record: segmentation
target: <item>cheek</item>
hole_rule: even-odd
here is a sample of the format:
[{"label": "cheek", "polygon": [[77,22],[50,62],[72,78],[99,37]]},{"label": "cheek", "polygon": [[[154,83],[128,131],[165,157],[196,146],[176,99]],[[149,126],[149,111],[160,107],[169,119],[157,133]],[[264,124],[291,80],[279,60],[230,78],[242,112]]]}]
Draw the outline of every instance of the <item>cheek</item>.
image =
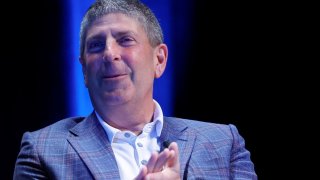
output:
[{"label": "cheek", "polygon": [[91,59],[87,59],[87,64],[86,62],[87,69],[87,73],[90,74],[94,74],[100,69],[102,61],[96,58],[93,59],[92,57]]},{"label": "cheek", "polygon": [[[144,60],[140,58],[139,60],[138,58],[138,61],[128,63],[129,68],[136,74],[140,74],[141,76],[145,76],[145,78],[148,78],[148,76],[153,76],[154,70],[154,66],[153,62],[149,59],[148,61],[143,61]],[[140,59],[141,61],[139,61]]]},{"label": "cheek", "polygon": [[138,69],[141,71],[149,71],[152,69],[154,69],[154,64],[153,59],[154,59],[152,51],[149,49],[139,49],[141,50],[131,51],[127,51],[123,54],[122,59],[126,60],[126,62],[128,65],[130,67]]}]

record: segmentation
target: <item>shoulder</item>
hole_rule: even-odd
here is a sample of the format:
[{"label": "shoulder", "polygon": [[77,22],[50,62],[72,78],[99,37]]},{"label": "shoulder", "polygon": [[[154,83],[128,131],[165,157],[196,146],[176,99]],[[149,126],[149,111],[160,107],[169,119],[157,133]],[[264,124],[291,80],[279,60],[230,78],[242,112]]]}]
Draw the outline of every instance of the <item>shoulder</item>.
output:
[{"label": "shoulder", "polygon": [[173,117],[165,117],[165,121],[170,125],[168,126],[185,126],[186,131],[190,133],[194,134],[199,138],[203,138],[213,140],[229,139],[233,139],[235,137],[233,136],[238,136],[238,131],[236,127],[232,124],[221,124],[209,122],[205,122],[197,120],[186,119]]},{"label": "shoulder", "polygon": [[43,131],[54,131],[58,133],[59,132],[61,133],[67,131],[78,124],[78,123],[82,122],[85,118],[86,117],[69,117],[71,118],[66,118],[58,121],[50,125],[38,130],[33,133],[35,133]]},{"label": "shoulder", "polygon": [[85,119],[85,117],[71,117],[69,118],[63,119],[56,122],[52,124],[38,130],[30,132],[25,132],[23,136],[23,140],[33,140],[37,141],[47,139],[45,140],[52,139],[57,139],[59,138],[68,136],[69,132],[69,130]]}]

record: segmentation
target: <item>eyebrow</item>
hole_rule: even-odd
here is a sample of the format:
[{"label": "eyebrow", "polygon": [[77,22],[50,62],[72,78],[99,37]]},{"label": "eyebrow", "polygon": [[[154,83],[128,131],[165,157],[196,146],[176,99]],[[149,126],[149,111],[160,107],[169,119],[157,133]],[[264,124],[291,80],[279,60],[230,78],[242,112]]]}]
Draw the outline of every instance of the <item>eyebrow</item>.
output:
[{"label": "eyebrow", "polygon": [[105,37],[105,35],[101,34],[97,34],[89,37],[87,37],[86,42],[91,42],[89,41],[95,40],[104,39]]},{"label": "eyebrow", "polygon": [[137,34],[132,31],[117,31],[119,32],[112,33],[114,37],[119,37],[127,35],[131,35],[136,36]]},{"label": "eyebrow", "polygon": [[[137,36],[137,33],[132,32],[134,31],[129,31],[130,30],[126,31],[118,31],[111,34],[116,38],[122,37],[123,36],[130,35]],[[89,37],[87,37],[86,42],[88,42],[94,40],[104,39],[106,36],[106,35],[102,33],[98,33],[98,34],[93,35]]]}]

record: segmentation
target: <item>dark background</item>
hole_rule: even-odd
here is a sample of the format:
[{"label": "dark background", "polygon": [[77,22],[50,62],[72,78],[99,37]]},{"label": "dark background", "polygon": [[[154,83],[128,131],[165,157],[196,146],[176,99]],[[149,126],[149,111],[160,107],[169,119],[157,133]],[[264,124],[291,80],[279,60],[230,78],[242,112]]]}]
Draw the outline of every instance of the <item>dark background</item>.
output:
[{"label": "dark background", "polygon": [[[246,147],[250,151],[259,179],[270,179],[289,172],[282,170],[290,165],[287,159],[289,151],[282,149],[286,146],[295,149],[290,143],[289,134],[285,131],[288,127],[289,122],[294,124],[291,118],[295,112],[288,112],[287,108],[295,101],[291,97],[292,92],[285,86],[292,80],[284,75],[278,76],[288,67],[277,60],[283,56],[286,38],[282,31],[284,22],[281,14],[274,15],[278,9],[270,9],[264,4],[212,4],[208,2],[200,1],[194,2],[191,9],[179,9],[179,1],[175,1],[174,6],[173,39],[172,41],[176,51],[171,59],[177,69],[174,76],[176,84],[174,116],[218,123],[235,124],[246,141]],[[31,131],[41,128],[67,116],[67,102],[66,75],[68,70],[65,63],[64,50],[64,19],[65,11],[60,1],[38,0],[14,2],[3,5],[2,9],[12,9],[9,14],[1,11],[2,22],[1,29],[1,79],[1,143],[1,179],[11,179],[22,135],[26,131]],[[180,37],[178,23],[187,11],[191,14],[188,20],[191,26],[187,27],[187,37]],[[179,69],[180,66],[187,67],[183,70]]]}]

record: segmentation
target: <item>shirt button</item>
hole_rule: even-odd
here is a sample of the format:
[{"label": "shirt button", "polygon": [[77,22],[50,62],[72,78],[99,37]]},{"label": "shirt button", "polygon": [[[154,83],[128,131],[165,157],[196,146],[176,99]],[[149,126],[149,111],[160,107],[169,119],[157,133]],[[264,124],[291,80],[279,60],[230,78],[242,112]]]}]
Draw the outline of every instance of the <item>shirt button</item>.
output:
[{"label": "shirt button", "polygon": [[131,136],[129,133],[125,133],[124,135],[127,139],[128,138]]},{"label": "shirt button", "polygon": [[141,163],[142,165],[146,165],[147,163],[147,161],[146,160],[142,160]]},{"label": "shirt button", "polygon": [[139,142],[136,144],[140,147],[143,147],[143,144]]}]

